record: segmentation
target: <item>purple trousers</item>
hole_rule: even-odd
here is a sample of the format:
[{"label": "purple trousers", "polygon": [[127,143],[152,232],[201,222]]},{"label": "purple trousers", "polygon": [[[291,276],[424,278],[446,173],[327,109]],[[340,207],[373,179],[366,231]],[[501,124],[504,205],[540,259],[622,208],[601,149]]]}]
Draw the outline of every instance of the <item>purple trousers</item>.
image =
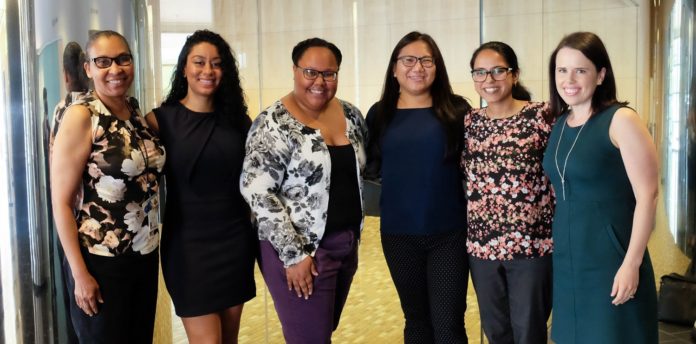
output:
[{"label": "purple trousers", "polygon": [[349,229],[331,233],[321,239],[319,247],[315,254],[314,259],[319,275],[314,278],[314,287],[313,294],[306,300],[297,296],[296,291],[288,291],[285,269],[274,248],[268,241],[260,241],[260,268],[271,295],[282,326],[285,341],[289,344],[314,344],[331,343],[332,332],[338,327],[339,319],[347,298],[352,281],[358,265],[358,241],[356,237],[356,231]]}]

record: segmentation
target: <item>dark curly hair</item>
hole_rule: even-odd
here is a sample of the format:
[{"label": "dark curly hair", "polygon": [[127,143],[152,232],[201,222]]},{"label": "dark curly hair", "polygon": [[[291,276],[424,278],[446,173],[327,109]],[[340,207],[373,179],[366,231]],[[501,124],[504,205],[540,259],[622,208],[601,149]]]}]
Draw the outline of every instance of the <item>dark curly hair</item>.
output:
[{"label": "dark curly hair", "polygon": [[188,83],[184,75],[184,71],[188,56],[195,45],[205,42],[214,45],[217,49],[221,59],[222,77],[218,87],[214,94],[213,105],[215,110],[222,115],[221,118],[230,120],[245,136],[251,124],[251,120],[248,114],[248,108],[245,101],[238,70],[237,62],[229,45],[219,34],[208,30],[198,30],[188,37],[179,55],[176,68],[172,74],[171,83],[171,90],[161,105],[174,105],[186,96],[188,91]]}]

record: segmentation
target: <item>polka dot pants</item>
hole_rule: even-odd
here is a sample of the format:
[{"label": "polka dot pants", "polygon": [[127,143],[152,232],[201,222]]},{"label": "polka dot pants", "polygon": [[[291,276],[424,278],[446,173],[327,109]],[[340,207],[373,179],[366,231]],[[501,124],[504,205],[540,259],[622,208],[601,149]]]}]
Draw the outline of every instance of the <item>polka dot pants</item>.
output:
[{"label": "polka dot pants", "polygon": [[386,260],[400,300],[405,319],[404,340],[405,344],[438,343],[468,343],[464,325],[464,314],[466,307],[466,299],[468,279],[468,263],[466,249],[466,236],[464,230],[451,233],[425,236],[382,234],[382,244]]}]

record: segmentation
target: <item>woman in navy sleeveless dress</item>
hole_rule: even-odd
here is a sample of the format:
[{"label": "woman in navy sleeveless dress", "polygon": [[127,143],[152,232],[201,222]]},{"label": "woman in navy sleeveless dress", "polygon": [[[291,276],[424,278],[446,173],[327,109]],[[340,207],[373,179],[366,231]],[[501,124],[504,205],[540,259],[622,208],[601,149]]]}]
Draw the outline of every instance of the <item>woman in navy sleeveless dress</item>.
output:
[{"label": "woman in navy sleeveless dress", "polygon": [[165,166],[167,197],[161,248],[163,275],[177,313],[182,319],[190,342],[208,341],[230,343],[236,342],[243,304],[255,296],[253,269],[258,244],[251,226],[249,210],[239,191],[239,181],[244,155],[244,144],[250,121],[244,101],[235,60],[228,44],[217,34],[206,30],[196,32],[188,38],[180,54],[178,64],[174,74],[170,93],[161,106],[148,115],[148,120],[159,132],[162,141],[172,157]]},{"label": "woman in navy sleeveless dress", "polygon": [[608,55],[600,39],[592,33],[580,32],[565,37],[551,56],[550,75],[552,112],[562,115],[554,126],[544,158],[544,168],[553,184],[557,200],[552,230],[554,243],[552,339],[557,343],[657,343],[656,293],[653,270],[646,247],[654,223],[657,194],[657,161],[655,149],[646,127],[635,112],[616,100],[615,82]]}]

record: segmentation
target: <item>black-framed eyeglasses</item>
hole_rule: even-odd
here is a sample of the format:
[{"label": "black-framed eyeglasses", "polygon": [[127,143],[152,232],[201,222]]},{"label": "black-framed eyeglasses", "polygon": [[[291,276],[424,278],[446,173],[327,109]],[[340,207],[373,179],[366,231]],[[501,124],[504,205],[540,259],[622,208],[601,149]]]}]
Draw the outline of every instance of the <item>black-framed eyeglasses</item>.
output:
[{"label": "black-framed eyeglasses", "polygon": [[486,79],[488,74],[490,74],[493,80],[498,81],[505,80],[509,72],[512,72],[513,68],[509,67],[495,67],[490,70],[482,69],[475,69],[471,71],[472,79],[476,82],[484,82]]},{"label": "black-framed eyeglasses", "polygon": [[324,81],[329,82],[337,81],[338,71],[320,71],[309,68],[304,68],[296,65],[296,67],[302,70],[303,77],[308,80],[315,80],[321,75]]},{"label": "black-framed eyeglasses", "polygon": [[401,62],[405,67],[413,67],[418,62],[420,62],[421,66],[425,68],[429,68],[434,66],[434,61],[433,57],[429,56],[425,56],[419,57],[409,55],[405,55],[397,58],[397,60]]},{"label": "black-framed eyeglasses", "polygon": [[133,58],[131,54],[122,54],[115,57],[111,57],[103,56],[95,57],[91,59],[97,67],[102,69],[109,68],[113,62],[120,66],[128,66],[132,64]]}]

